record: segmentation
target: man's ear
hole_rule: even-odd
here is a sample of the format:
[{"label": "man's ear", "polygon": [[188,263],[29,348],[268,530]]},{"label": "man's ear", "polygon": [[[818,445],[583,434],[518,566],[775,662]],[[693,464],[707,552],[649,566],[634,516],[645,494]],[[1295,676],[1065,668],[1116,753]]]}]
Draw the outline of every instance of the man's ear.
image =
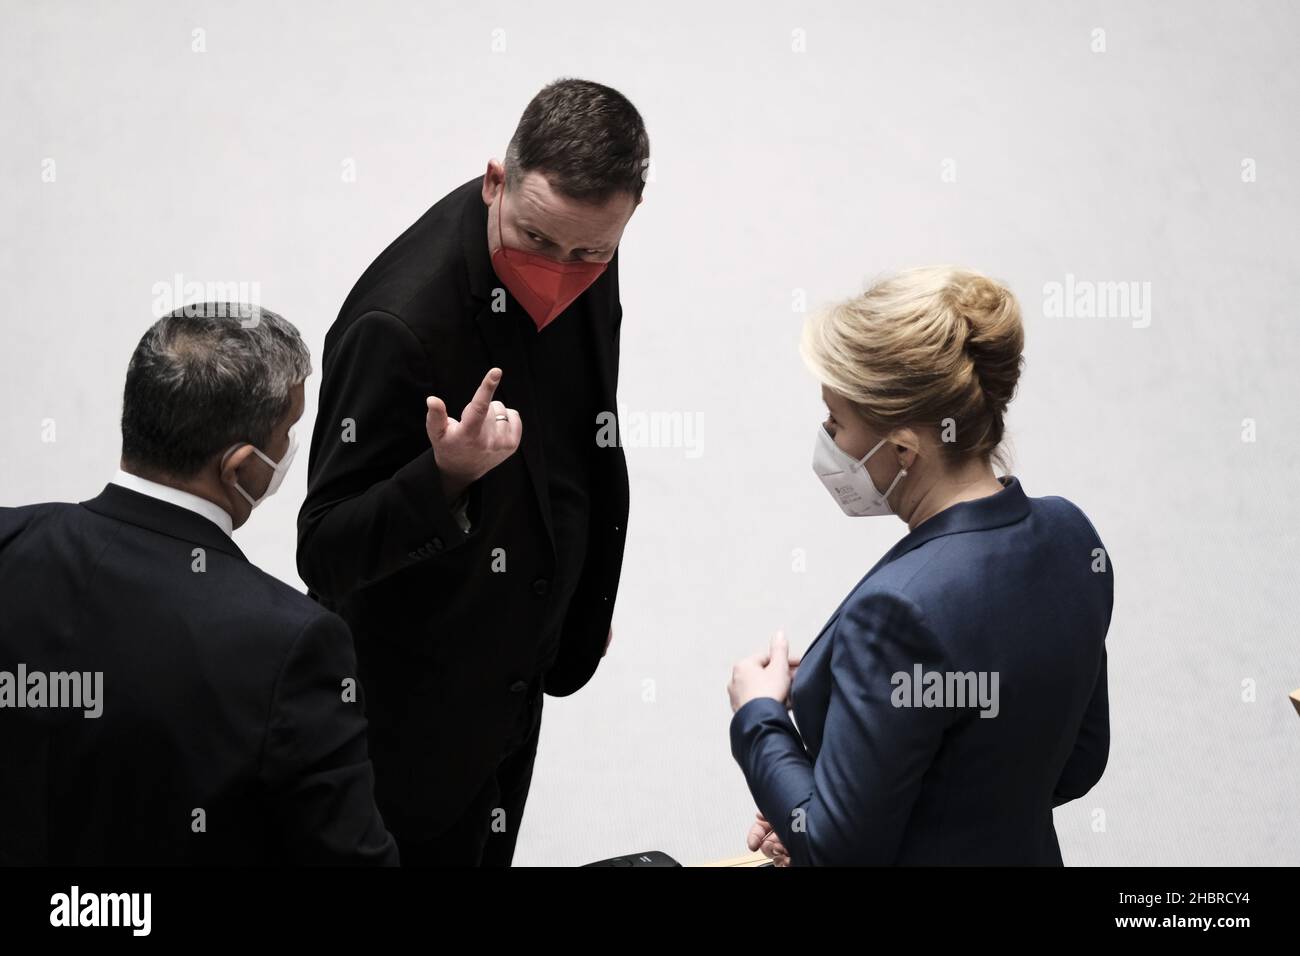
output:
[{"label": "man's ear", "polygon": [[237,480],[237,471],[253,452],[253,445],[245,443],[236,447],[219,462],[219,479],[224,487],[233,491],[234,485]]},{"label": "man's ear", "polygon": [[495,159],[489,159],[482,183],[481,190],[481,194],[484,204],[490,206],[493,202],[495,198],[495,190],[491,184],[493,178],[497,168],[501,169],[500,176],[504,180],[504,166]]}]

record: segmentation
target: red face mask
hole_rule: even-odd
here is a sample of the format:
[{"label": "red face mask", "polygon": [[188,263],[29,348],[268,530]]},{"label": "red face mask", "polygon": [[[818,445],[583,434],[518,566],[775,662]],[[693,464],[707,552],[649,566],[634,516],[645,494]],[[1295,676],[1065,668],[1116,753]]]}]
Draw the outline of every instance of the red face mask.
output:
[{"label": "red face mask", "polygon": [[608,263],[574,262],[561,262],[538,254],[505,247],[501,231],[502,208],[498,209],[499,247],[490,257],[494,270],[505,286],[531,316],[539,332],[559,315],[606,270]]}]

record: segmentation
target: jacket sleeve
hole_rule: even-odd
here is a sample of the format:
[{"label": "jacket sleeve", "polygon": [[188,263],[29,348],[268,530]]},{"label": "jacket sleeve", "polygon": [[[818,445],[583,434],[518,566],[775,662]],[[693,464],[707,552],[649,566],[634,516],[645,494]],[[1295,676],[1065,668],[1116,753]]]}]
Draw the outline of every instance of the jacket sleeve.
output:
[{"label": "jacket sleeve", "polygon": [[[297,562],[300,575],[314,592],[335,600],[414,564],[445,559],[473,537],[473,529],[465,531],[443,493],[439,470],[425,430],[426,396],[437,393],[428,356],[412,331],[397,316],[372,311],[355,320],[326,356],[309,467],[308,492],[299,516]],[[468,502],[470,519],[479,507],[477,486],[471,486]]]},{"label": "jacket sleeve", "polygon": [[1067,503],[1089,532],[1088,553],[1095,553],[1094,549],[1101,549],[1105,555],[1104,572],[1092,578],[1102,589],[1100,600],[1101,611],[1097,623],[1103,636],[1098,671],[1072,751],[1058,779],[1052,798],[1053,808],[1083,796],[1100,780],[1108,761],[1110,737],[1109,722],[1107,653],[1103,637],[1110,623],[1114,602],[1114,558],[1105,547],[1091,521],[1084,512],[1072,503]]},{"label": "jacket sleeve", "polygon": [[304,627],[286,656],[275,686],[261,763],[261,778],[270,800],[272,822],[290,862],[304,864],[346,864],[397,865],[397,845],[385,826],[374,800],[374,774],[367,750],[364,704],[357,684],[354,699],[345,699],[344,680],[357,678],[351,634],[343,620],[327,612],[315,617]]},{"label": "jacket sleeve", "polygon": [[1110,738],[1109,724],[1106,650],[1103,645],[1098,675],[1071,754],[1058,780],[1053,796],[1054,807],[1083,796],[1099,781],[1107,764]]},{"label": "jacket sleeve", "polygon": [[941,648],[917,607],[901,594],[877,593],[845,606],[827,639],[831,641],[831,690],[821,745],[815,763],[809,757],[782,704],[769,697],[752,700],[738,710],[731,721],[732,752],[744,772],[757,806],[773,825],[795,865],[882,865],[892,863],[924,777],[938,748],[952,714],[943,708],[894,706],[894,674],[912,675],[916,663],[928,670],[945,670]]}]

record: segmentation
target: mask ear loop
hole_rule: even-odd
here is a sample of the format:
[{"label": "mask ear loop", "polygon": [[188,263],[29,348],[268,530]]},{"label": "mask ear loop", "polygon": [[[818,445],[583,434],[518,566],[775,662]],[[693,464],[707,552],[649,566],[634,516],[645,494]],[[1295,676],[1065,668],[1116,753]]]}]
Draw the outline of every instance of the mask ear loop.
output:
[{"label": "mask ear loop", "polygon": [[252,509],[258,505],[258,500],[253,498],[236,480],[234,487],[235,491],[242,496]]},{"label": "mask ear loop", "polygon": [[857,462],[858,467],[860,468],[864,466],[866,461],[880,449],[888,440],[887,438],[883,438]]},{"label": "mask ear loop", "polygon": [[244,444],[250,444],[254,453],[273,470],[279,467],[279,464],[270,458],[256,446],[246,442],[241,442],[234,445],[224,453],[218,469],[223,469],[228,459],[232,452]]},{"label": "mask ear loop", "polygon": [[[891,483],[881,496],[881,500],[886,501],[900,480],[904,478],[908,473],[907,468],[901,468]],[[858,467],[864,467],[866,461],[888,441],[888,438],[884,438],[873,447],[858,463]]]},{"label": "mask ear loop", "polygon": [[[288,450],[280,462],[275,462],[253,444],[241,442],[231,446],[223,456],[219,468],[223,469],[231,453],[243,444],[250,444],[255,454],[272,469],[273,473],[278,472],[284,459],[288,457]],[[261,499],[254,499],[239,483],[237,478],[234,483],[234,489],[247,501],[251,508],[255,508]],[[291,445],[289,451],[293,451],[293,437],[291,434]],[[267,497],[264,493],[263,498]]]},{"label": "mask ear loop", "polygon": [[900,469],[895,478],[891,483],[882,496],[882,500],[887,500],[895,487],[901,479],[905,477],[908,473],[907,468],[900,468]]},{"label": "mask ear loop", "polygon": [[[237,477],[234,482],[234,489],[239,494],[248,502],[251,508],[256,507],[256,501],[240,486]],[[223,470],[231,454],[245,442],[233,444],[223,455],[219,466],[219,470]],[[256,446],[252,446],[255,453],[260,453]]]}]

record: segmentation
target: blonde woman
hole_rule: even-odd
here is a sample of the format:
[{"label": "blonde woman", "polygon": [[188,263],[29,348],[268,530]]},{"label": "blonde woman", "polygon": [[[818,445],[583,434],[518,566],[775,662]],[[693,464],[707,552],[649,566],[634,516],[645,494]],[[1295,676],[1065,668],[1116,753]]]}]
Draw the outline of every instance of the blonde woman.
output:
[{"label": "blonde woman", "polygon": [[734,666],[731,682],[731,745],[760,811],[748,841],[782,864],[1062,864],[1051,809],[1086,794],[1105,770],[1109,743],[1105,640],[1111,614],[1114,583],[1109,558],[1091,522],[1075,505],[1060,497],[1029,497],[1017,477],[997,477],[1004,413],[1015,391],[1022,362],[1023,331],[1017,300],[1004,286],[971,270],[937,266],[901,273],[809,320],[800,351],[820,381],[829,416],[817,433],[812,469],[847,516],[896,515],[909,529],[849,594],[799,660],[791,659],[783,638]]}]

